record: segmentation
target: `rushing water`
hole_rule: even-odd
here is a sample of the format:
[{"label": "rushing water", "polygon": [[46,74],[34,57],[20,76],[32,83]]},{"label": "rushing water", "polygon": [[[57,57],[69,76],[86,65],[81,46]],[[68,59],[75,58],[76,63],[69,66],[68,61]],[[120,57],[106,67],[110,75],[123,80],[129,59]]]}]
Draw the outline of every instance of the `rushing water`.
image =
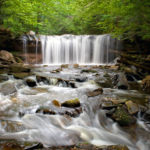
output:
[{"label": "rushing water", "polygon": [[[149,150],[150,146],[149,140],[149,126],[142,121],[141,118],[137,119],[137,123],[134,130],[134,134],[129,132],[125,132],[123,128],[119,127],[117,123],[107,117],[106,116],[106,111],[99,108],[102,99],[106,97],[116,97],[123,94],[125,97],[125,94],[134,95],[141,97],[145,97],[136,91],[128,91],[124,92],[120,90],[104,89],[104,94],[91,98],[87,98],[86,92],[98,88],[94,81],[95,75],[94,73],[87,74],[83,74],[82,77],[87,77],[87,81],[82,83],[76,82],[75,81],[77,88],[66,87],[66,85],[62,84],[57,84],[56,78],[62,78],[66,80],[72,80],[80,76],[80,69],[63,69],[62,73],[53,74],[49,73],[53,68],[51,67],[45,68],[37,68],[34,72],[37,74],[42,74],[50,77],[51,85],[49,85],[42,83],[36,83],[38,84],[36,88],[31,88],[25,85],[22,80],[16,80],[10,76],[9,80],[0,84],[0,87],[7,83],[15,84],[17,92],[13,94],[7,95],[0,94],[0,139],[15,139],[19,141],[23,141],[38,142],[42,143],[45,147],[63,145],[70,145],[75,144],[79,142],[87,142],[96,145],[109,145],[124,144],[128,146],[132,150]],[[79,117],[74,118],[63,115],[50,115],[38,114],[34,112],[40,107],[54,107],[52,104],[52,100],[56,99],[60,102],[70,99],[74,99],[75,98],[79,98],[83,107],[83,111]],[[105,75],[103,70],[98,70],[99,75],[101,76]],[[32,80],[36,77],[31,76]],[[9,127],[8,122],[12,125]],[[56,110],[60,108],[55,107]],[[15,125],[16,127],[10,127]],[[139,130],[141,131],[139,134]]]},{"label": "rushing water", "polygon": [[[48,36],[40,35],[39,40],[40,38],[41,43],[42,63],[45,64],[50,65],[71,64],[88,64],[92,65],[97,64],[106,64],[113,63],[114,60],[117,56],[117,52],[121,47],[121,46],[120,42],[116,39],[111,38],[110,35],[105,34],[107,35],[81,35],[77,36],[73,35],[51,36]],[[38,48],[39,44],[38,43],[38,37],[34,36],[35,37],[28,36],[28,40],[34,41],[35,43],[35,60],[36,58],[35,64],[39,64],[38,59],[37,61]],[[28,51],[27,50],[27,44],[26,35],[23,39],[23,50],[26,56],[27,56]],[[27,60],[26,58],[26,62],[27,64]]]},{"label": "rushing water", "polygon": [[23,40],[23,51],[25,55],[25,62],[27,65],[28,60],[27,59],[28,49],[27,51],[28,42],[27,38],[24,36],[22,40]]},{"label": "rushing water", "polygon": [[92,64],[105,64],[112,63],[116,56],[115,51],[119,49],[119,43],[116,39],[112,39],[109,35],[82,35],[78,36],[72,35],[63,35],[61,36],[40,36],[42,46],[43,64]]}]

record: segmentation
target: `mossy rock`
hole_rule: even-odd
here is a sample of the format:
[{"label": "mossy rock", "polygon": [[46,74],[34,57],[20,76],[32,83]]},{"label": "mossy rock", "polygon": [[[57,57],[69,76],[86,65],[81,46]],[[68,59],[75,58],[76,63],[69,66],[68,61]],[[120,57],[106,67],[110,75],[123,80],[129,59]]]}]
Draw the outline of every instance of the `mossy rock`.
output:
[{"label": "mossy rock", "polygon": [[68,68],[70,66],[67,64],[63,64],[62,63],[61,68]]},{"label": "mossy rock", "polygon": [[15,61],[18,63],[23,63],[23,60],[21,58],[17,57],[15,57]]},{"label": "mossy rock", "polygon": [[32,70],[31,69],[22,65],[13,65],[9,67],[9,72],[12,73],[17,73],[24,72],[28,73]]},{"label": "mossy rock", "polygon": [[117,107],[117,108],[113,115],[112,116],[113,119],[121,126],[128,126],[136,123],[136,119],[128,113],[128,111],[122,106],[121,106]]},{"label": "mossy rock", "polygon": [[85,69],[80,71],[82,72],[80,73],[98,73],[96,72],[98,71],[89,69]]},{"label": "mossy rock", "polygon": [[14,73],[11,75],[13,75],[15,79],[23,79],[29,76],[31,74],[27,73]]},{"label": "mossy rock", "polygon": [[77,97],[76,99],[68,100],[62,103],[61,106],[66,107],[72,108],[79,107],[80,107],[81,104],[80,103],[79,99]]}]

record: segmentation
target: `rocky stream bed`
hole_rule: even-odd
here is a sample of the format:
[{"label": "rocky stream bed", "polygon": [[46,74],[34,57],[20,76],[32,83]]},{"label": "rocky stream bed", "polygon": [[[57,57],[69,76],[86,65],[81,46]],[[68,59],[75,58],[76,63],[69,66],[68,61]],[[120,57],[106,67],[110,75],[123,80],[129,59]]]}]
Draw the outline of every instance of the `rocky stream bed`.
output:
[{"label": "rocky stream bed", "polygon": [[148,77],[141,81],[139,74],[124,73],[123,71],[120,71],[118,66],[82,66],[76,65],[46,66],[34,66],[17,63],[13,56],[10,56],[6,59],[0,55],[1,64],[0,77],[0,149],[5,150],[32,150],[36,149],[47,150],[129,150],[150,150],[150,95],[142,90],[143,88],[148,89],[150,81]]}]

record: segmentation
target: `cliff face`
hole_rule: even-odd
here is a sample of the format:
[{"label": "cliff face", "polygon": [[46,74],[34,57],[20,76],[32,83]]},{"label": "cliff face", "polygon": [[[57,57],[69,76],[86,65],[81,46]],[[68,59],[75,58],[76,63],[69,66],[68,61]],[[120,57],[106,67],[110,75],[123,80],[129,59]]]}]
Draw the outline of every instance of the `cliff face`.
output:
[{"label": "cliff face", "polygon": [[[6,50],[12,53],[16,56],[17,56],[21,57],[24,61],[26,60],[29,62],[27,63],[35,64],[37,61],[37,63],[41,63],[42,62],[41,49],[41,42],[38,40],[34,38],[30,38],[34,35],[27,34],[25,37],[26,37],[26,50],[23,44],[24,44],[23,38],[22,37],[16,38],[13,36],[11,32],[7,29],[0,29],[0,50]],[[36,51],[37,49],[37,53],[36,55]],[[25,54],[25,50],[26,51],[26,54]]]}]

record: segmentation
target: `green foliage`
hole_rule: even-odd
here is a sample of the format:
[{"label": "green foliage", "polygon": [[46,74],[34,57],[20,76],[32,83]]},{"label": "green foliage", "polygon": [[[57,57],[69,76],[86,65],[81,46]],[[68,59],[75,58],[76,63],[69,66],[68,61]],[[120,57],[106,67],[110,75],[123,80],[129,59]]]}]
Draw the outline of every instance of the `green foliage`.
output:
[{"label": "green foliage", "polygon": [[66,33],[81,34],[94,34],[109,33],[118,38],[123,39],[127,39],[134,40],[138,37],[145,39],[150,39],[150,8],[150,1],[148,0],[113,0],[56,0],[41,0],[43,1],[35,0],[0,0],[0,23],[2,24],[16,34],[21,34],[27,32],[31,30],[35,31],[40,34],[62,34]]}]

